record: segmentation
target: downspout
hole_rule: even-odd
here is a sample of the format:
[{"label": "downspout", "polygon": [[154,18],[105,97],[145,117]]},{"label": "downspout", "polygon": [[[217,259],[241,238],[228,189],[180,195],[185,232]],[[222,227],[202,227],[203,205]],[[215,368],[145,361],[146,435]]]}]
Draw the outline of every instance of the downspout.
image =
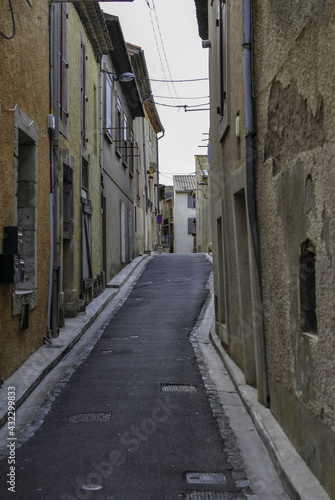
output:
[{"label": "downspout", "polygon": [[[257,269],[258,281],[256,275],[254,282],[255,293],[260,305],[262,300],[260,256],[259,241],[257,223],[256,198],[255,161],[255,137],[253,107],[252,86],[252,70],[251,41],[252,35],[251,8],[252,0],[243,0],[243,51],[242,56],[243,64],[244,86],[245,111],[246,129],[246,172],[247,200],[249,219]],[[268,375],[266,355],[266,346],[263,328],[263,316],[261,308],[257,308],[254,312],[256,321],[254,326],[255,332],[255,340],[257,384],[258,401],[265,406],[269,406],[269,396]]]},{"label": "downspout", "polygon": [[52,111],[55,117],[55,129],[52,136],[51,145],[50,187],[50,223],[51,239],[49,292],[48,305],[48,337],[58,337],[59,333],[58,322],[58,269],[57,256],[58,234],[58,214],[57,191],[58,187],[57,178],[59,138],[59,111],[58,107],[59,103],[59,59],[57,50],[58,46],[59,32],[58,18],[55,5],[50,5],[50,29],[51,33],[50,38],[51,69],[50,74],[51,98],[51,105]]},{"label": "downspout", "polygon": [[252,80],[251,47],[251,0],[243,0],[243,48],[242,57],[244,81],[245,114],[246,134],[246,170],[247,200],[250,226],[258,273],[259,279],[261,280],[260,269],[259,241],[258,236],[256,212],[255,181],[255,137],[252,94]]},{"label": "downspout", "polygon": [[[53,263],[54,253],[53,248],[54,244],[53,215],[53,196],[52,183],[54,167],[53,157],[54,139],[54,132],[51,132],[50,153],[50,256],[49,279],[48,302],[48,316],[47,320],[48,328],[48,337],[52,336],[51,327],[52,290],[53,272]],[[50,97],[51,95],[50,103],[51,111],[53,108],[54,79],[54,39],[55,35],[54,18],[53,12],[54,6],[50,4],[49,8],[50,24]]]},{"label": "downspout", "polygon": [[147,216],[146,218],[148,211],[148,191],[147,184],[148,186],[147,175],[147,169],[146,148],[146,135],[145,122],[145,118],[142,118],[143,142],[143,159],[144,163],[145,185],[145,210],[143,211],[144,215],[144,242],[145,250],[148,250],[147,229]]},{"label": "downspout", "polygon": [[[161,136],[157,137],[156,144],[157,144],[156,149],[157,149],[156,153],[157,169],[157,182],[158,186],[157,191],[157,200],[158,214],[160,211],[160,200],[159,173],[159,148],[158,141],[164,137],[165,133],[164,129]],[[158,228],[157,227],[158,235],[158,244],[161,245],[161,225],[157,224]]]},{"label": "downspout", "polygon": [[99,110],[100,140],[99,148],[100,176],[101,188],[100,217],[100,240],[101,250],[100,254],[101,266],[100,266],[103,273],[104,280],[103,287],[105,288],[106,283],[105,266],[105,251],[104,247],[105,245],[105,241],[104,212],[105,208],[104,203],[104,169],[103,171],[104,162],[103,145],[104,147],[103,126],[103,78],[102,57],[100,57],[99,66]]}]

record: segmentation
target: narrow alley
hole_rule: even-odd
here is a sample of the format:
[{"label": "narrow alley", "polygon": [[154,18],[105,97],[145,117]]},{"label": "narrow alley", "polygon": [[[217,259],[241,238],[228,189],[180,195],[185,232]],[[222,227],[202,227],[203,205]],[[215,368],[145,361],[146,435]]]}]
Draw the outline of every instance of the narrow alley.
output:
[{"label": "narrow alley", "polygon": [[[70,369],[52,388],[42,406],[49,409],[36,418],[30,434],[24,433],[15,443],[16,497],[23,500],[35,500],[112,499],[116,500],[229,499],[287,499],[264,448],[264,456],[259,456],[257,446],[253,444],[260,475],[255,482],[248,475],[233,432],[219,402],[196,337],[197,326],[206,308],[211,265],[203,254],[164,254],[153,256],[120,308],[105,319],[91,348],[85,350]],[[1,498],[11,498],[8,455],[0,463],[0,478]],[[244,408],[235,400],[234,404],[243,414]],[[6,438],[0,442],[5,447]]]}]

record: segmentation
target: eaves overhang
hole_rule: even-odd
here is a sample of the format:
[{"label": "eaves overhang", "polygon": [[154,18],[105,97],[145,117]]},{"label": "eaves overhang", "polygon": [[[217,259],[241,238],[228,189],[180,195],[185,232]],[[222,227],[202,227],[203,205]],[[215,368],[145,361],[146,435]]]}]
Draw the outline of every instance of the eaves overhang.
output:
[{"label": "eaves overhang", "polygon": [[128,43],[127,45],[131,60],[133,70],[136,75],[141,96],[144,103],[145,110],[148,116],[156,134],[160,133],[164,133],[164,128],[160,120],[159,114],[156,105],[152,96],[152,91],[149,74],[145,58],[144,51],[139,47]]},{"label": "eaves overhang", "polygon": [[97,60],[103,55],[109,53],[113,48],[112,44],[102,11],[98,3],[90,2],[86,3],[75,3],[74,6],[78,14],[87,33],[89,39],[91,43]]},{"label": "eaves overhang", "polygon": [[[104,17],[112,44],[113,49],[110,53],[117,75],[118,76],[124,73],[132,73],[132,68],[120,23],[118,18],[119,17],[104,13]],[[128,106],[133,117],[143,117],[145,116],[140,94],[136,80],[135,79],[125,82],[120,82],[127,101]]]},{"label": "eaves overhang", "polygon": [[208,0],[195,0],[196,12],[198,24],[198,29],[200,38],[204,40],[207,40],[209,35],[208,24]]}]

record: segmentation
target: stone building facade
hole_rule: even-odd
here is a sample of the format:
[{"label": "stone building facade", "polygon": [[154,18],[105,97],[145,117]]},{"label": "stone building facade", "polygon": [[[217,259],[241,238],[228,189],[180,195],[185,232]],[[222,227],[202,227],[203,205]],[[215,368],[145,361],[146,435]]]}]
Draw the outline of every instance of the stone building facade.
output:
[{"label": "stone building facade", "polygon": [[241,369],[248,384],[257,387],[259,401],[269,408],[313,473],[331,497],[335,497],[334,467],[335,423],[335,396],[334,275],[333,258],[335,245],[334,216],[335,211],[333,154],[334,146],[334,43],[335,9],[332,2],[299,1],[288,3],[271,0],[209,1],[195,0],[203,47],[209,48],[210,89],[211,99],[209,191],[211,197],[215,300],[215,328],[226,351]]},{"label": "stone building facade", "polygon": [[[49,97],[49,6],[44,0],[37,0],[32,3],[25,2],[19,7],[13,3],[11,13],[6,2],[2,2],[0,8],[0,72],[1,76],[0,85],[0,235],[0,323],[1,379],[6,379],[41,345],[48,329],[48,305],[50,250],[49,184],[50,172],[50,136],[48,131]],[[18,269],[24,270],[24,274],[17,273],[14,282],[13,269],[14,258]],[[17,228],[22,232],[18,243]]]},{"label": "stone building facade", "polygon": [[271,410],[301,455],[331,496],[335,498],[334,458],[335,438],[335,283],[333,255],[335,250],[335,200],[334,141],[335,120],[334,101],[335,96],[334,79],[335,7],[333,2],[298,1],[288,5],[256,0],[253,4],[254,104],[256,112],[257,210],[260,242],[264,327],[267,350],[267,372]]}]

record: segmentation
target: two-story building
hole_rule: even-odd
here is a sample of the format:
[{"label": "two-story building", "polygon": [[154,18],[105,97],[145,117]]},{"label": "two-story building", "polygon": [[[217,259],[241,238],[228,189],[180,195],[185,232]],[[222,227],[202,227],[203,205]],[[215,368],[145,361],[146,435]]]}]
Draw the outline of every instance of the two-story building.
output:
[{"label": "two-story building", "polygon": [[174,209],[174,253],[190,253],[195,252],[195,220],[196,216],[195,201],[193,194],[197,186],[196,179],[196,175],[192,174],[188,175],[173,175]]},{"label": "two-story building", "polygon": [[101,180],[100,157],[100,60],[112,47],[101,9],[98,4],[93,2],[88,4],[76,3],[57,3],[50,5],[51,103],[55,121],[51,147],[52,151],[51,181],[52,226],[51,231],[53,268],[52,273],[51,329],[53,336],[57,336],[57,328],[63,326],[65,317],[74,317],[103,290],[103,271],[100,247],[101,235]]},{"label": "two-story building", "polygon": [[138,252],[151,252],[159,243],[159,226],[157,223],[157,216],[159,208],[159,140],[163,138],[165,133],[152,93],[151,83],[144,52],[140,47],[128,43],[127,46],[134,74],[135,74],[144,108],[145,117],[141,120],[137,120],[135,124],[136,130],[138,158],[137,164],[136,189],[136,220],[138,229],[137,234],[137,248]]}]

